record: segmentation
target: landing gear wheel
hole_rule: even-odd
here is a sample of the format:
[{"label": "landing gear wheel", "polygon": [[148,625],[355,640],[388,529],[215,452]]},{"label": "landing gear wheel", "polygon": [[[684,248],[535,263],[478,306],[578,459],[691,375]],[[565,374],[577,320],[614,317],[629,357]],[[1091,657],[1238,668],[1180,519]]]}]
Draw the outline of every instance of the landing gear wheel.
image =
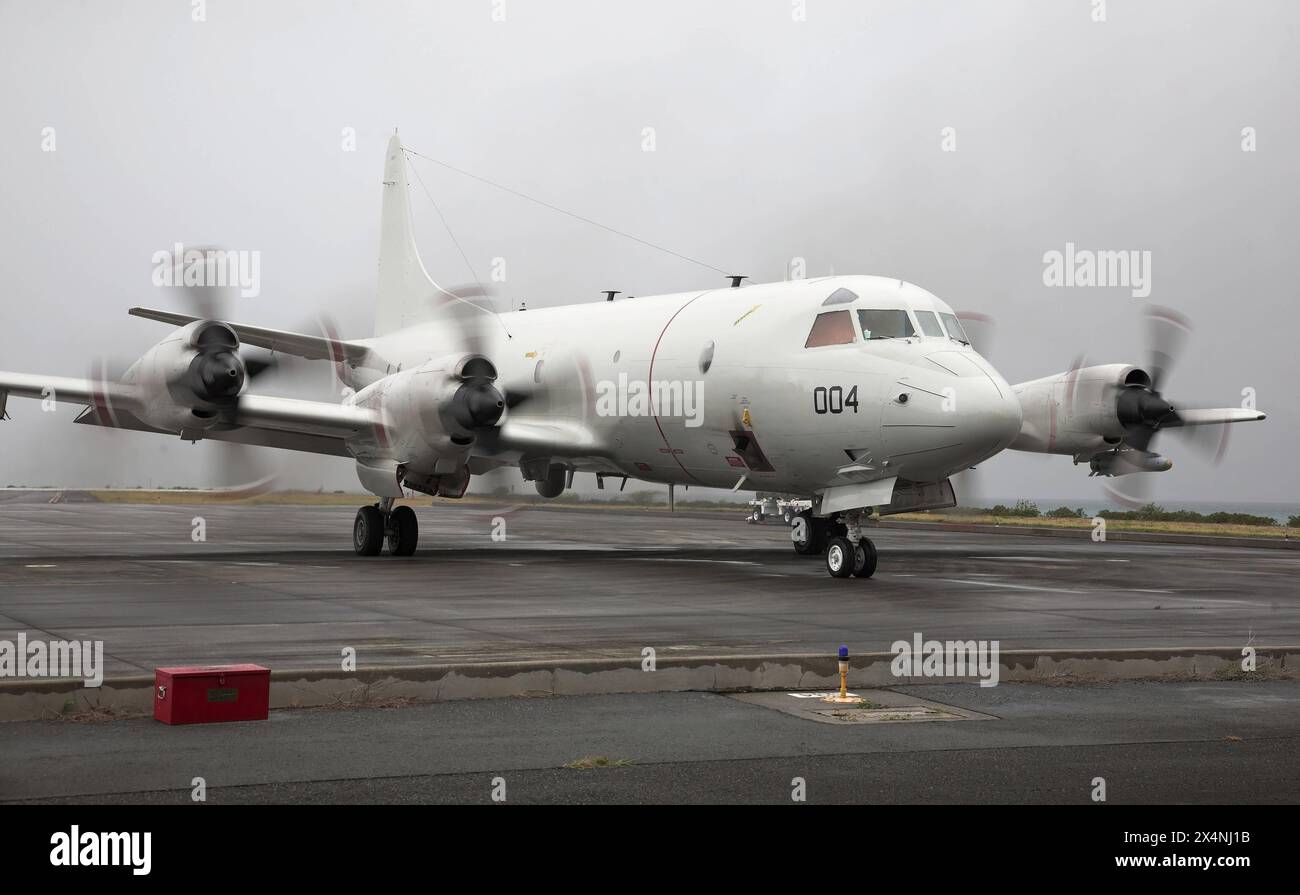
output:
[{"label": "landing gear wheel", "polygon": [[376,506],[364,506],[359,509],[355,517],[353,536],[355,553],[362,556],[373,556],[379,554],[384,542],[385,525],[383,515]]},{"label": "landing gear wheel", "polygon": [[820,555],[825,549],[827,536],[825,520],[816,518],[808,514],[800,514],[795,516],[791,524],[791,537],[794,549],[797,554],[804,556],[813,556]]},{"label": "landing gear wheel", "polygon": [[411,507],[403,505],[395,508],[390,515],[386,532],[386,542],[389,553],[394,556],[411,556],[415,551],[418,540],[418,525],[417,518]]},{"label": "landing gear wheel", "polygon": [[846,578],[851,576],[854,570],[856,549],[845,537],[835,537],[829,543],[826,554],[826,565],[828,573],[833,577],[840,578]]},{"label": "landing gear wheel", "polygon": [[858,543],[855,553],[855,559],[852,572],[853,576],[861,578],[871,578],[877,568],[878,552],[873,542],[869,539],[863,538]]}]

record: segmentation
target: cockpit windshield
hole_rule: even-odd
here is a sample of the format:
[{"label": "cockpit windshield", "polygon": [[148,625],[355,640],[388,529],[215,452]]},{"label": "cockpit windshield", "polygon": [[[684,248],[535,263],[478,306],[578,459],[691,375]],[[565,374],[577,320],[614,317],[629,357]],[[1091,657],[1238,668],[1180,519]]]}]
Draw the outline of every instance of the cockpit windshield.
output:
[{"label": "cockpit windshield", "polygon": [[849,310],[841,310],[822,313],[817,316],[805,344],[805,348],[812,348],[853,343],[856,339]]},{"label": "cockpit windshield", "polygon": [[934,312],[922,310],[917,310],[916,315],[924,335],[928,337],[943,338],[945,334]]},{"label": "cockpit windshield", "polygon": [[941,312],[939,315],[947,331],[949,338],[967,345],[971,344],[959,320],[955,315]]},{"label": "cockpit windshield", "polygon": [[914,337],[915,333],[911,320],[906,310],[896,309],[859,309],[857,312],[864,339],[869,340]]}]

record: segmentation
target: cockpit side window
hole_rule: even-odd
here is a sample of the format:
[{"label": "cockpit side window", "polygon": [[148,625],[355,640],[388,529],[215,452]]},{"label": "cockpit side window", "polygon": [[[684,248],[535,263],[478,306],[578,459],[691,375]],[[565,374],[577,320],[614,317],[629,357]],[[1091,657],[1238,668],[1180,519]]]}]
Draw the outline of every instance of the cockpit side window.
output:
[{"label": "cockpit side window", "polygon": [[805,348],[810,348],[854,343],[855,335],[851,315],[848,309],[823,313],[817,316],[805,344]]},{"label": "cockpit side window", "polygon": [[900,309],[859,309],[858,315],[864,339],[869,340],[912,337],[916,334],[910,318],[906,310]]},{"label": "cockpit side window", "polygon": [[925,336],[932,337],[943,338],[945,334],[934,312],[921,310],[915,312],[918,321]]},{"label": "cockpit side window", "polygon": [[947,331],[949,338],[967,345],[971,344],[959,320],[955,315],[947,313],[940,313],[940,317]]}]

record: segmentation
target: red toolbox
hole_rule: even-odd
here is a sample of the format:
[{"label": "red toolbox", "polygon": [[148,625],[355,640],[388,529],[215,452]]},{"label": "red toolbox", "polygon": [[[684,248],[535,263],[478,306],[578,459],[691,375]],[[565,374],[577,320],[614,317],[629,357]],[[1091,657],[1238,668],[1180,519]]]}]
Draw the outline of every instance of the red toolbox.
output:
[{"label": "red toolbox", "polygon": [[267,720],[269,703],[269,669],[253,664],[171,667],[155,669],[154,718],[168,724],[181,724],[260,720]]}]

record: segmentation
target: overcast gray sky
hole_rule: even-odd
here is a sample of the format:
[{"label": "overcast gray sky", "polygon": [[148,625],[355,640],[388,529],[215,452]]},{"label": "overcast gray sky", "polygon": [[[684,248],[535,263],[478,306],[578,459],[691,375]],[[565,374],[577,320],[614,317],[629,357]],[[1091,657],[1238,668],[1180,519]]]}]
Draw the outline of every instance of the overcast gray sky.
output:
[{"label": "overcast gray sky", "polygon": [[[178,241],[260,251],[261,295],[238,301],[237,320],[299,329],[323,309],[352,337],[370,334],[384,143],[395,126],[409,147],[757,281],[782,279],[792,258],[806,258],[808,275],[874,273],[905,278],[998,323],[991,359],[1013,383],[1065,369],[1082,352],[1093,362],[1145,361],[1140,314],[1150,302],[1177,308],[1196,329],[1165,395],[1183,403],[1237,406],[1248,387],[1270,420],[1237,427],[1226,462],[1216,469],[1162,440],[1177,466],[1155,483],[1158,500],[1297,500],[1298,195],[1299,3],[1110,0],[1099,23],[1092,0],[881,3],[807,0],[804,21],[792,0],[344,2],[210,0],[199,22],[189,1],[0,2],[0,185],[4,295],[0,303],[0,369],[83,376],[94,355],[136,356],[164,334],[161,325],[124,316],[127,306],[169,303],[150,282],[150,256]],[[718,275],[416,161],[475,269],[472,276],[418,188],[413,197],[422,250],[432,274],[447,285],[488,278],[494,257],[506,258],[505,298],[539,306],[597,299],[604,288],[642,295],[717,285]],[[49,414],[15,398],[0,433],[0,484],[192,483],[209,446],[71,426],[72,409]],[[1066,245],[1152,252],[1151,296],[1143,301],[1124,289],[1058,289],[1043,285],[1043,254]],[[1065,458],[1007,453],[987,465],[987,491],[1000,496],[1095,497],[1098,485]],[[290,484],[357,487],[348,461],[296,460]],[[954,128],[957,151],[942,151],[943,129]],[[1242,151],[1245,127],[1255,128],[1256,151]],[[343,129],[355,128],[356,151],[343,150]],[[55,152],[43,151],[43,128],[54,128]],[[654,128],[655,151],[643,151],[645,128]]]}]

